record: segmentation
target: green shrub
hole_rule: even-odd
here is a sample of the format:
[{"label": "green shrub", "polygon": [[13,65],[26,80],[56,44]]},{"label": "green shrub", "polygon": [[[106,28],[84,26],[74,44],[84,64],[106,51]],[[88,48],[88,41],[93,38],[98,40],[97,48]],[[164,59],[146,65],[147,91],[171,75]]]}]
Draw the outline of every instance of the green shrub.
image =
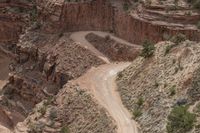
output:
[{"label": "green shrub", "polygon": [[143,105],[144,101],[145,100],[141,97],[139,97],[137,101],[137,104],[139,107]]},{"label": "green shrub", "polygon": [[188,107],[186,106],[177,106],[175,107],[174,107],[168,117],[167,130],[168,133],[185,133],[191,130],[193,127],[196,120],[196,118],[195,114],[193,114],[187,111]]},{"label": "green shrub", "polygon": [[142,114],[142,113],[141,109],[137,108],[135,110],[134,108],[133,114],[134,118],[137,118],[141,116]]},{"label": "green shrub", "polygon": [[154,44],[149,41],[148,42],[147,40],[143,42],[143,49],[141,55],[142,57],[146,58],[150,57],[154,54],[155,48]]},{"label": "green shrub", "polygon": [[186,40],[186,36],[185,35],[180,33],[181,34],[178,34],[172,37],[171,40],[173,42],[177,45]]}]

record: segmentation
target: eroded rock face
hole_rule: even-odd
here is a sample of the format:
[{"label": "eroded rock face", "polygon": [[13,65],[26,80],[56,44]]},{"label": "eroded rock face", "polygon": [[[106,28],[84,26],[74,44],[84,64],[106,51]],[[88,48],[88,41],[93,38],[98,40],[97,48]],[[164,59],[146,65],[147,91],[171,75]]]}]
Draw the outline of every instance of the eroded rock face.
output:
[{"label": "eroded rock face", "polygon": [[[149,40],[153,42],[157,42],[165,39],[164,34],[171,36],[175,35],[178,33],[183,33],[191,40],[199,41],[200,33],[198,29],[182,26],[172,25],[167,23],[163,24],[162,22],[156,23],[146,20],[137,16],[138,15],[131,14],[112,6],[112,4],[107,1],[100,0],[88,2],[66,2],[60,1],[52,2],[48,1],[38,1],[38,7],[40,11],[40,16],[45,24],[45,30],[53,32],[59,30],[71,31],[90,30],[94,30],[109,31],[124,39],[133,43],[140,44],[145,40]],[[49,6],[45,3],[52,3]],[[55,13],[51,10],[56,10]],[[173,21],[176,22],[176,20]]]},{"label": "eroded rock face", "polygon": [[157,42],[161,41],[165,39],[164,36],[165,34],[169,36],[171,36],[175,35],[179,33],[185,34],[188,39],[196,41],[199,41],[200,31],[197,29],[184,29],[182,26],[181,28],[174,26],[170,26],[163,24],[154,24],[140,18],[136,16],[127,15],[126,13],[119,11],[118,10],[115,14],[115,26],[116,26],[114,30],[116,35],[120,37],[133,43],[140,44],[145,40],[149,40],[153,42]]}]

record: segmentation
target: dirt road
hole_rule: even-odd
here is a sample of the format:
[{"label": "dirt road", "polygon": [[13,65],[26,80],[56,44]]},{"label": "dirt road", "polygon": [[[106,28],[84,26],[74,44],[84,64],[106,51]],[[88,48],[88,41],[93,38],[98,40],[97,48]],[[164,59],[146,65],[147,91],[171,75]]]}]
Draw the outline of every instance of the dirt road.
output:
[{"label": "dirt road", "polygon": [[[94,97],[98,102],[101,105],[105,108],[116,122],[118,129],[118,133],[138,133],[137,126],[136,122],[130,117],[132,117],[130,113],[128,111],[123,105],[118,92],[117,93],[117,88],[115,82],[115,78],[118,72],[121,71],[127,67],[130,63],[123,63],[125,62],[117,63],[109,63],[108,61],[108,64],[100,66],[97,68],[93,68],[90,70],[88,72],[78,79],[76,81],[82,88],[86,88],[92,93]],[[77,32],[73,34],[72,34],[71,38],[75,41],[81,43],[79,44],[87,48],[96,54],[98,56],[103,54],[94,48],[85,38],[85,37],[89,32]],[[101,35],[107,35],[107,33],[98,32],[94,32],[97,33]],[[128,43],[124,41],[113,36],[112,37],[114,38],[123,42],[124,43]],[[106,59],[104,55],[102,56]]]}]

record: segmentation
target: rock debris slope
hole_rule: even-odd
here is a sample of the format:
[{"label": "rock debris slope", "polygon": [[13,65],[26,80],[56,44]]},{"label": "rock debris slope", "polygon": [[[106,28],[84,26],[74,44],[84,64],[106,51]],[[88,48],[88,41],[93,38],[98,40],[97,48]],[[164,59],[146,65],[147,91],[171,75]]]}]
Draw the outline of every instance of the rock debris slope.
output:
[{"label": "rock debris slope", "polygon": [[[174,106],[179,105],[183,105],[187,104],[189,106],[199,102],[199,81],[198,76],[200,64],[199,65],[200,56],[199,52],[200,50],[199,43],[187,41],[177,44],[170,42],[161,42],[156,45],[156,50],[153,56],[149,58],[145,59],[143,57],[139,57],[127,68],[118,74],[117,81],[118,89],[120,93],[123,103],[129,110],[131,112],[137,116],[136,120],[140,123],[141,128],[144,133],[162,133],[166,132],[166,128],[167,118]],[[190,132],[194,133],[200,132],[198,126],[197,126],[195,131]],[[140,111],[140,115],[136,115],[136,111]],[[200,122],[197,119],[196,125]]]}]

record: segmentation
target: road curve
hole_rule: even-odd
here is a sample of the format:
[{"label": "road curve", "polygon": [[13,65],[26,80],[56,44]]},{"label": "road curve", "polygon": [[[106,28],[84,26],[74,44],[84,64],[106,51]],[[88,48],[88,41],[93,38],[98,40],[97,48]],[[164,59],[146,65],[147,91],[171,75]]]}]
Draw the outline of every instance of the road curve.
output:
[{"label": "road curve", "polygon": [[[116,87],[115,78],[118,72],[121,71],[131,64],[122,62],[120,63],[109,63],[104,65],[98,66],[100,67],[90,69],[87,73],[82,76],[75,81],[76,82],[83,88],[87,88],[93,95],[100,105],[101,105],[108,111],[110,115],[116,122],[118,129],[118,133],[138,133],[137,127],[137,123],[133,120],[131,115],[122,103],[121,99]],[[85,38],[85,37],[89,32],[76,32],[71,35],[71,37],[74,41],[78,42],[83,46],[87,48],[93,52],[98,56],[101,55],[102,58],[102,53],[101,53],[92,46]],[[101,35],[105,35],[108,33],[96,32],[94,33],[100,33]],[[122,41],[122,43],[126,42],[122,40],[115,37],[115,39]],[[105,60],[106,57],[103,55]]]},{"label": "road curve", "polygon": [[78,84],[82,87],[84,88],[88,88],[89,90],[94,96],[97,100],[99,104],[103,106],[109,113],[116,122],[118,129],[118,133],[138,133],[137,129],[137,125],[131,117],[132,117],[128,111],[127,111],[122,103],[118,92],[117,91],[115,81],[116,74],[120,71],[127,67],[130,63],[120,63],[116,64],[109,64],[103,65],[97,68],[93,68],[90,70],[84,75],[77,80]]}]

